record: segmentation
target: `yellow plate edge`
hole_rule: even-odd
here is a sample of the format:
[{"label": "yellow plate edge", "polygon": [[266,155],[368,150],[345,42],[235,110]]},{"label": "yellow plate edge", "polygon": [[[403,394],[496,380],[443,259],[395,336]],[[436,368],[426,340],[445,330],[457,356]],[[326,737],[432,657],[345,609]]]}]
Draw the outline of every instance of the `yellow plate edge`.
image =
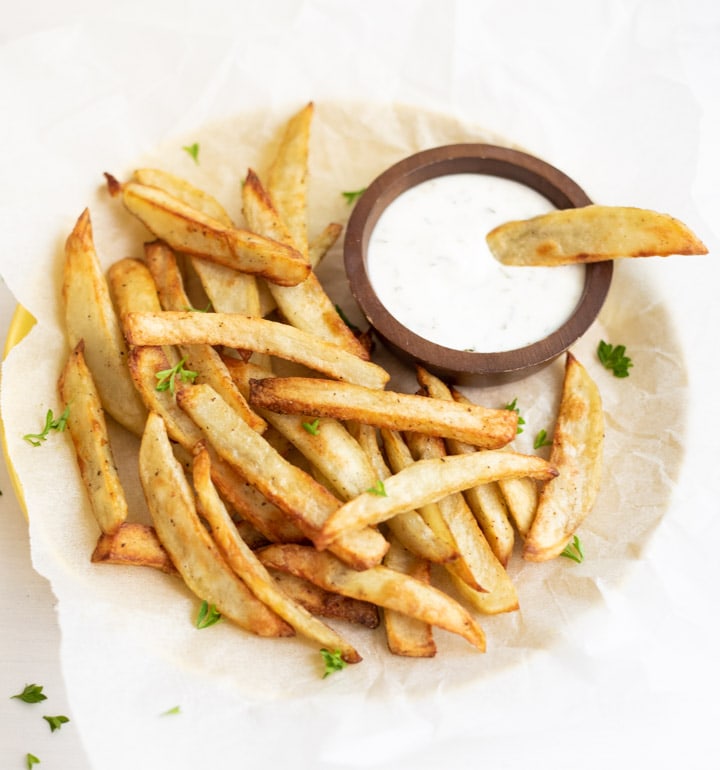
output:
[{"label": "yellow plate edge", "polygon": [[[10,322],[3,352],[3,361],[12,349],[22,341],[36,323],[36,319],[21,305],[17,305]],[[8,471],[15,494],[27,519],[27,511],[22,486],[13,466],[9,455],[5,433],[4,424],[0,414],[0,440]]]}]

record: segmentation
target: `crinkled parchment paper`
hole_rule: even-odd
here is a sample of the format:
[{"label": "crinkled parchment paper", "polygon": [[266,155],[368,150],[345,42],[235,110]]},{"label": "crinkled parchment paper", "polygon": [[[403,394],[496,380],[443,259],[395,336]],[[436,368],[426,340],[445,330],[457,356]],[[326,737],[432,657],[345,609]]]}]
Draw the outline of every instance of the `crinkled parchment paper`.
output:
[{"label": "crinkled parchment paper", "polygon": [[[394,161],[423,148],[458,141],[512,142],[542,154],[583,185],[592,167],[541,127],[534,147],[527,126],[510,135],[476,119],[477,109],[451,109],[470,102],[452,89],[441,110],[433,109],[439,89],[430,83],[419,106],[402,106],[398,84],[384,83],[368,63],[378,98],[372,99],[362,85],[340,97],[337,72],[313,93],[305,82],[292,94],[287,83],[273,101],[249,89],[247,101],[233,97],[231,110],[217,95],[238,80],[227,69],[249,65],[235,48],[221,61],[199,61],[209,80],[195,103],[204,119],[167,107],[179,120],[171,127],[164,122],[162,105],[153,104],[144,123],[142,98],[127,99],[122,87],[93,90],[87,100],[74,91],[66,115],[55,109],[55,124],[33,129],[57,132],[69,143],[66,157],[53,154],[46,169],[58,183],[40,185],[27,210],[16,210],[11,236],[23,260],[2,254],[2,272],[10,287],[39,320],[27,339],[12,351],[3,367],[2,409],[10,455],[24,489],[35,567],[50,580],[59,602],[64,668],[75,717],[91,757],[101,768],[211,766],[233,755],[232,766],[265,767],[301,752],[308,767],[380,767],[412,759],[420,767],[426,749],[467,745],[480,713],[485,741],[512,735],[512,703],[536,701],[539,710],[559,660],[590,697],[602,687],[593,674],[593,630],[615,611],[616,592],[642,558],[648,539],[669,508],[682,465],[688,385],[686,363],[662,294],[655,292],[648,265],[618,264],[611,292],[600,318],[573,350],[600,384],[607,420],[604,481],[595,509],[580,531],[587,557],[581,566],[562,558],[548,564],[524,564],[516,553],[509,567],[518,587],[520,611],[482,620],[488,637],[488,652],[481,656],[461,640],[438,630],[438,656],[425,662],[389,656],[382,634],[339,625],[364,656],[364,662],[323,681],[318,652],[302,639],[260,641],[224,622],[201,632],[192,625],[198,602],[178,581],[150,570],[93,565],[88,561],[98,534],[79,483],[68,436],[55,435],[40,449],[21,440],[57,402],[55,384],[66,350],[60,323],[59,278],[64,240],[83,207],[90,207],[98,251],[105,266],[124,256],[140,256],[148,234],[105,193],[102,171],[126,177],[134,166],[157,165],[183,176],[216,196],[239,218],[239,184],[250,166],[262,175],[286,119],[310,97],[316,102],[310,161],[310,233],[316,233],[330,220],[345,222],[350,210],[339,192],[361,188]],[[530,379],[496,389],[465,390],[477,402],[499,407],[516,397],[527,426],[516,445],[527,452],[538,429],[551,431],[562,375],[560,360]],[[318,270],[330,293],[354,321],[363,323],[346,287],[339,244]],[[136,444],[119,430],[113,432],[134,517],[147,517],[133,462]],[[618,381],[599,366],[594,353],[599,339],[621,342],[633,353],[632,377]],[[594,169],[593,179],[604,203],[637,203],[643,186],[631,183],[623,192],[624,165],[612,172]],[[458,89],[464,82],[465,4],[458,4],[449,26],[456,32],[457,70],[438,74]],[[379,349],[378,360],[392,370],[394,388],[414,389],[411,375]],[[294,21],[302,27],[322,16],[322,4],[297,3]],[[50,38],[60,49],[86,39],[81,29]],[[538,93],[530,73],[523,86],[508,90],[514,99]],[[580,693],[559,694],[551,687],[552,699],[571,709]],[[307,54],[307,83],[319,83],[316,60]],[[181,146],[200,143],[200,163],[195,165]],[[561,98],[547,93],[547,106],[557,101],[560,116],[573,111]],[[88,52],[79,55],[78,85],[84,84]],[[501,70],[487,93],[514,80]],[[160,718],[161,713],[178,704],[182,715]],[[17,195],[25,195],[32,178],[18,181]],[[187,56],[205,49],[193,37]],[[290,85],[301,77],[288,61]],[[505,689],[503,676],[513,674],[513,691]],[[414,97],[424,89],[412,84],[405,92]],[[56,151],[61,142],[55,134],[49,144]],[[142,80],[136,71],[129,79],[135,86]],[[67,63],[77,57],[53,52]],[[678,99],[693,103],[680,89]]]}]

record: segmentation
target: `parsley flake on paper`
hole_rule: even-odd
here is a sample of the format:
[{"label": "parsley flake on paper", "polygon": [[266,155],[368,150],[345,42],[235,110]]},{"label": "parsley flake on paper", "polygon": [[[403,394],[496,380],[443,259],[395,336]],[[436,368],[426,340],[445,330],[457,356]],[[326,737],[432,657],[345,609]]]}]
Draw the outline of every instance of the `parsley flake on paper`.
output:
[{"label": "parsley flake on paper", "polygon": [[48,723],[52,732],[53,732],[61,728],[62,725],[69,722],[69,718],[63,715],[56,716],[42,716]]},{"label": "parsley flake on paper", "polygon": [[537,434],[534,440],[533,446],[536,450],[546,446],[552,445],[552,439],[548,435],[546,429],[541,429]]},{"label": "parsley flake on paper", "polygon": [[190,145],[184,146],[181,148],[193,159],[196,164],[199,164],[199,155],[200,147],[199,143],[196,142]]},{"label": "parsley flake on paper", "polygon": [[11,696],[12,699],[19,699],[26,703],[37,703],[47,699],[47,696],[42,691],[44,686],[35,684],[27,684],[22,692]]},{"label": "parsley flake on paper", "polygon": [[506,404],[503,408],[507,410],[516,412],[518,416],[518,423],[517,434],[523,433],[523,429],[521,426],[525,425],[525,419],[520,415],[520,411],[517,405],[517,396],[513,401]]},{"label": "parsley flake on paper", "polygon": [[584,559],[584,553],[581,541],[577,535],[574,535],[572,540],[560,554],[562,556],[570,559],[578,563],[582,563]]},{"label": "parsley flake on paper", "polygon": [[597,354],[600,361],[605,368],[611,371],[615,377],[624,378],[629,376],[629,368],[633,366],[632,360],[626,354],[626,346],[622,345],[613,345],[602,340],[600,340],[597,350]]},{"label": "parsley flake on paper", "polygon": [[195,624],[198,629],[204,629],[213,625],[222,620],[222,616],[215,605],[203,600],[199,609]]},{"label": "parsley flake on paper", "polygon": [[48,409],[45,419],[45,423],[42,432],[35,434],[29,433],[24,435],[23,439],[27,441],[35,447],[41,446],[42,442],[46,441],[51,430],[61,432],[65,430],[70,411],[70,408],[68,404],[59,418],[55,419],[52,409]]},{"label": "parsley flake on paper", "polygon": [[344,669],[348,664],[342,659],[340,650],[336,650],[332,652],[325,648],[319,650],[326,668],[322,677],[325,678],[331,674]]},{"label": "parsley flake on paper", "polygon": [[40,763],[40,759],[30,753],[26,753],[26,766],[29,770],[35,765]]},{"label": "parsley flake on paper", "polygon": [[364,187],[354,191],[343,191],[342,194],[348,204],[351,205],[357,201],[363,194],[363,193],[368,189]]}]

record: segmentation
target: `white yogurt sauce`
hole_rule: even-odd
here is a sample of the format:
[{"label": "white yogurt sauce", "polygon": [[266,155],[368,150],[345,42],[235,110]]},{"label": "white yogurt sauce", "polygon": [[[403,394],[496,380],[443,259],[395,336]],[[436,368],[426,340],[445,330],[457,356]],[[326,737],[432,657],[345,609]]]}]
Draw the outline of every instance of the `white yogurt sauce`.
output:
[{"label": "white yogurt sauce", "polygon": [[514,349],[535,342],[558,328],[569,318],[582,293],[585,271],[584,266],[540,267],[506,267],[493,258],[484,238],[491,229],[508,220],[528,218],[552,210],[552,204],[536,191],[512,180],[475,173],[461,173],[437,177],[421,183],[398,196],[381,215],[371,235],[367,256],[369,278],[382,303],[399,322],[426,339],[452,349],[494,352]]}]

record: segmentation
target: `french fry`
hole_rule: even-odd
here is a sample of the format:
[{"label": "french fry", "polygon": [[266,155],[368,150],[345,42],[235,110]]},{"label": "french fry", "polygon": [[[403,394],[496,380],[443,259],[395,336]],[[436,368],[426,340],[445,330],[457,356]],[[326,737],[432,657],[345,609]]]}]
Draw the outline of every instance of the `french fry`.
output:
[{"label": "french fry", "polygon": [[[514,531],[509,520],[505,502],[497,482],[468,488],[463,494],[467,503],[481,528],[493,552],[503,566],[506,566],[514,546]],[[418,382],[427,392],[430,397],[453,401],[452,390],[440,379],[419,365],[416,369]],[[478,450],[471,445],[454,439],[447,439],[445,443],[450,454],[468,454]]]},{"label": "french fry", "polygon": [[308,581],[291,574],[269,568],[269,572],[284,592],[314,615],[342,620],[352,623],[358,624],[370,629],[375,629],[381,624],[378,609],[374,604],[338,594],[324,589]]},{"label": "french fry", "polygon": [[[187,361],[187,368],[197,373],[197,381],[209,383],[255,431],[263,432],[267,426],[266,422],[251,408],[232,380],[226,366],[217,352],[211,345],[191,345],[179,347],[181,354]],[[145,245],[145,257],[148,268],[156,284],[161,305],[164,310],[187,311],[191,304],[185,291],[181,274],[174,254],[164,242],[156,241]]]},{"label": "french fry", "polygon": [[[312,270],[305,280],[294,286],[281,287],[268,283],[268,288],[280,312],[289,324],[335,344],[364,359],[370,359],[367,351],[344,322],[315,274]],[[293,239],[274,207],[255,172],[249,169],[242,191],[244,214],[249,225],[253,230],[279,242],[292,245]]]},{"label": "french fry", "polygon": [[[494,554],[462,494],[458,490],[438,500],[437,505],[460,555],[459,559],[445,566],[456,586],[473,608],[487,614],[497,614],[516,610],[519,606],[517,591],[504,567]],[[440,438],[409,434],[407,438],[409,448],[420,461],[427,461],[447,459],[445,446]],[[454,456],[459,457],[474,457],[477,453]],[[496,455],[506,454],[501,450],[497,450]]]},{"label": "french fry", "polygon": [[342,224],[331,222],[309,243],[309,250],[308,257],[313,270],[320,264],[326,255],[334,245],[342,233]]},{"label": "french fry", "polygon": [[127,257],[113,263],[108,270],[108,282],[110,291],[121,322],[125,313],[132,311],[160,312],[161,308],[154,280],[146,264],[138,259]]},{"label": "french fry", "polygon": [[494,257],[505,265],[526,265],[549,266],[577,263],[588,263],[619,258],[636,257],[707,254],[707,248],[687,226],[669,215],[634,207],[590,205],[585,207],[556,210],[530,219],[504,223],[493,230],[485,237]]},{"label": "french fry", "polygon": [[140,478],[157,536],[189,589],[198,597],[216,606],[222,615],[244,629],[260,636],[269,637],[291,636],[295,633],[292,628],[255,597],[227,564],[197,515],[192,490],[187,481],[182,467],[175,458],[162,418],[151,412],[141,442],[139,460]]},{"label": "french fry", "polygon": [[84,345],[82,339],[71,353],[61,373],[58,383],[59,394],[64,407],[68,410],[66,425],[74,446],[78,466],[94,516],[102,532],[113,535],[127,518],[128,508],[124,490],[120,481],[108,435],[106,423],[100,397],[83,354]]},{"label": "french fry", "polygon": [[596,384],[582,365],[572,354],[568,352],[561,398],[549,460],[558,468],[558,476],[542,488],[535,517],[524,544],[523,558],[529,561],[543,561],[553,558],[562,552],[576,530],[592,509],[600,486],[604,432],[604,420],[601,398]]},{"label": "french fry", "polygon": [[393,430],[410,431],[455,438],[485,448],[495,448],[506,445],[516,434],[517,416],[513,411],[502,409],[490,409],[475,405],[462,405],[417,395],[375,390],[358,384],[301,377],[279,378],[251,381],[249,401],[251,405],[285,413],[303,414],[314,417],[332,417],[342,420],[352,420]]},{"label": "french fry", "polygon": [[177,572],[167,552],[160,542],[153,528],[144,524],[133,522],[123,522],[119,529],[112,534],[101,533],[90,560],[94,563],[110,564],[124,566],[141,566],[152,567],[168,574],[177,575]]},{"label": "french fry", "polygon": [[447,595],[433,587],[402,573],[380,566],[359,571],[349,567],[332,554],[318,551],[310,547],[294,545],[272,545],[260,550],[257,556],[266,567],[289,572],[319,585],[327,590],[371,602],[382,607],[400,612],[461,636],[483,653],[486,647],[484,632],[466,609]]},{"label": "french fry", "polygon": [[318,548],[324,548],[331,544],[339,535],[385,521],[398,513],[415,509],[427,503],[436,502],[447,496],[479,484],[495,480],[502,476],[509,477],[530,476],[543,479],[553,478],[557,473],[550,463],[538,457],[496,450],[466,455],[449,456],[419,461],[384,481],[384,492],[368,491],[341,506],[325,522],[319,535],[314,541]]},{"label": "french fry", "polygon": [[308,103],[287,122],[283,136],[268,174],[268,191],[273,204],[291,235],[293,243],[302,254],[307,255],[308,248],[307,231],[307,181],[310,131],[314,108],[313,103]]},{"label": "french fry", "polygon": [[127,348],[110,297],[107,283],[101,271],[94,243],[90,215],[87,208],[79,218],[66,242],[63,275],[62,295],[66,332],[71,350],[83,339],[85,360],[91,372],[104,408],[118,423],[137,435],[142,433],[147,413],[135,389],[126,366]]},{"label": "french fry", "polygon": [[202,344],[221,345],[231,348],[256,351],[299,363],[332,377],[360,384],[372,389],[383,388],[390,375],[378,365],[365,361],[337,346],[283,323],[233,314],[165,311],[161,313],[130,313],[125,316],[124,324],[128,341],[134,345]]},{"label": "french fry", "polygon": [[[421,620],[391,609],[384,609],[383,618],[388,647],[393,654],[409,657],[434,657],[437,651],[432,632],[432,626]],[[419,558],[391,538],[389,549],[383,564],[390,569],[406,574],[423,583],[430,584],[430,566],[428,561]]]},{"label": "french fry", "polygon": [[[327,518],[340,506],[340,501],[309,475],[283,458],[258,434],[246,425],[208,385],[194,385],[181,388],[178,393],[178,402],[200,427],[219,455],[288,515],[311,541],[317,539]],[[387,549],[387,541],[375,530],[368,528],[345,535],[339,535],[332,550],[345,561],[361,569],[380,563]]]},{"label": "french fry", "polygon": [[201,443],[196,449],[193,464],[193,484],[197,494],[201,513],[209,525],[212,537],[228,563],[258,599],[264,603],[302,635],[326,648],[340,651],[343,659],[349,663],[357,663],[362,659],[357,651],[342,637],[282,592],[252,551],[241,538],[212,482],[210,455]]},{"label": "french fry", "polygon": [[[318,418],[316,422],[299,415],[284,415],[259,408],[259,414],[294,445],[327,480],[334,491],[343,499],[350,499],[373,485],[376,477],[367,455],[341,422],[330,418]],[[225,359],[230,374],[240,390],[245,395],[249,394],[249,382],[252,377],[256,379],[274,376],[271,372],[251,364],[237,360]]]},{"label": "french fry", "polygon": [[122,185],[122,201],[126,208],[141,221],[156,237],[165,241],[176,250],[221,264],[254,275],[259,275],[272,282],[284,285],[294,285],[305,279],[310,271],[309,262],[297,250],[246,230],[228,226],[196,210],[159,188],[129,182]]}]

